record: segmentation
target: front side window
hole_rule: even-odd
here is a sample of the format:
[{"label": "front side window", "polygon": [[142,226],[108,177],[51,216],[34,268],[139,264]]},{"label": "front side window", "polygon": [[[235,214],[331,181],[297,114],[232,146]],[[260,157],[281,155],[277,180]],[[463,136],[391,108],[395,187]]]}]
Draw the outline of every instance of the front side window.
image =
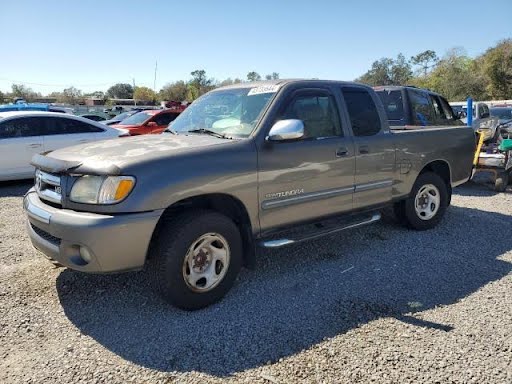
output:
[{"label": "front side window", "polygon": [[261,116],[266,107],[273,98],[278,88],[273,85],[251,88],[233,88],[210,92],[196,100],[179,115],[171,124],[170,129],[178,133],[197,132],[200,130],[209,130],[219,134],[242,137],[248,137],[254,129]]},{"label": "front side window", "polygon": [[369,92],[363,89],[345,87],[342,91],[347,108],[354,136],[371,136],[381,132],[381,126],[380,117],[375,104]]},{"label": "front side window", "polygon": [[324,92],[309,92],[294,96],[281,115],[279,119],[298,119],[303,121],[304,125],[304,138],[319,138],[341,136],[341,127],[335,101],[332,96]]},{"label": "front side window", "polygon": [[413,90],[409,90],[410,101],[413,117],[414,125],[426,126],[434,124],[435,118],[434,112],[428,96],[426,93],[420,92]]},{"label": "front side window", "polygon": [[0,123],[0,139],[9,138],[17,138],[26,137],[37,136],[41,135],[44,128],[44,121],[39,117],[24,117],[20,118],[10,119]]},{"label": "front side window", "polygon": [[154,117],[153,121],[159,126],[166,126],[176,118],[179,115],[175,113],[162,113]]}]

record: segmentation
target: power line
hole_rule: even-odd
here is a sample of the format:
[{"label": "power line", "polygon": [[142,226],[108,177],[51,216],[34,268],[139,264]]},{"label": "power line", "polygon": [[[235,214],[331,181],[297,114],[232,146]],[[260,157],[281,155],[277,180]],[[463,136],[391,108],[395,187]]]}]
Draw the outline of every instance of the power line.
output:
[{"label": "power line", "polygon": [[115,82],[102,83],[88,84],[77,84],[73,83],[61,84],[52,84],[42,83],[30,82],[0,77],[0,80],[8,81],[14,83],[26,85],[44,86],[51,87],[67,87],[71,85],[73,86],[82,87],[86,87],[105,86],[115,84]]}]

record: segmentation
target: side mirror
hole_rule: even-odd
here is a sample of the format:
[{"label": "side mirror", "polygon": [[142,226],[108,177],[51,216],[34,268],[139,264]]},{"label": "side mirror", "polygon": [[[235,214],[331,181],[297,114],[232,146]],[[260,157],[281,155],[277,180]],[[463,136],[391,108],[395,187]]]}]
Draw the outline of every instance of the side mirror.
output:
[{"label": "side mirror", "polygon": [[149,127],[157,127],[157,123],[153,121],[151,121],[146,124],[148,128]]},{"label": "side mirror", "polygon": [[289,119],[285,120],[281,120],[275,123],[270,130],[269,134],[266,139],[268,141],[281,141],[296,140],[302,138],[304,135],[304,125],[302,120],[294,119]]}]

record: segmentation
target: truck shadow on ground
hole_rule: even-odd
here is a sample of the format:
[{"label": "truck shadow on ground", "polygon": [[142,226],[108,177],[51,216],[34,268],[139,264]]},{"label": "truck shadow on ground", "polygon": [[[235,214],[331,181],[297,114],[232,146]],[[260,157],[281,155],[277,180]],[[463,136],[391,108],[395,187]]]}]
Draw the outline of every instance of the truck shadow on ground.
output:
[{"label": "truck shadow on ground", "polygon": [[33,178],[28,180],[4,181],[0,181],[0,197],[16,197],[23,196],[34,184]]},{"label": "truck shadow on ground", "polygon": [[423,232],[408,231],[390,223],[386,223],[347,232],[317,241],[276,251],[262,251],[256,270],[243,272],[235,287],[222,302],[200,311],[186,312],[168,306],[148,288],[146,273],[104,276],[86,275],[64,269],[56,283],[60,301],[68,318],[80,331],[123,358],[142,366],[161,371],[198,371],[222,377],[293,355],[320,342],[381,317],[393,317],[416,326],[433,328],[440,332],[450,332],[454,325],[430,323],[414,316],[414,312],[423,311],[441,305],[449,305],[471,294],[490,282],[500,279],[512,271],[512,264],[499,257],[512,249],[512,229],[509,216],[467,208],[451,207],[441,225],[434,230]]}]

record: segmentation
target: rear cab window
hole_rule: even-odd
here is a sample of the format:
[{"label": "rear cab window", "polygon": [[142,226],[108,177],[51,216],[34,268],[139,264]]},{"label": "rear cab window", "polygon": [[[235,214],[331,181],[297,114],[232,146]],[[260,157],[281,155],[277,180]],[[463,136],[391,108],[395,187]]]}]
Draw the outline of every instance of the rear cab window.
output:
[{"label": "rear cab window", "polygon": [[436,116],[429,96],[426,92],[422,92],[417,90],[408,89],[408,91],[411,109],[413,125],[422,126],[426,126],[435,125]]},{"label": "rear cab window", "polygon": [[380,116],[374,101],[368,91],[364,88],[352,87],[343,87],[342,90],[343,97],[346,105],[354,136],[372,136],[378,134],[381,130],[381,125]]},{"label": "rear cab window", "polygon": [[387,115],[390,126],[402,126],[406,125],[406,118],[404,108],[404,103],[402,94],[402,90],[396,90],[376,89],[376,92],[382,102]]}]

